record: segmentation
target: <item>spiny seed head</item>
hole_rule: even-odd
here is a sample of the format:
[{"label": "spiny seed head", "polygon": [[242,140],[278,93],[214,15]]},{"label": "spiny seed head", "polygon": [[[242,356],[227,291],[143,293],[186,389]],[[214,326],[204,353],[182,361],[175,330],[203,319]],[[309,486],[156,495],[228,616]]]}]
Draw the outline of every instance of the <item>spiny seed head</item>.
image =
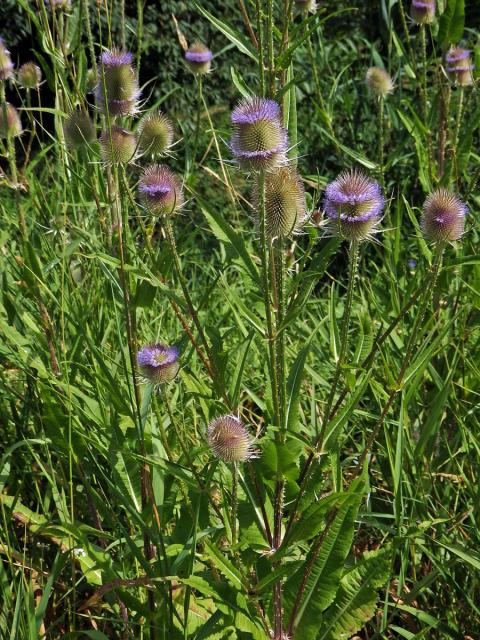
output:
[{"label": "spiny seed head", "polygon": [[248,97],[241,101],[232,113],[231,118],[234,130],[230,145],[231,150],[235,158],[241,167],[247,170],[257,171],[264,170],[271,170],[286,163],[286,151],[288,147],[288,138],[286,130],[282,127],[280,119],[280,107],[276,101],[257,97]]},{"label": "spiny seed head", "polygon": [[445,66],[448,77],[453,82],[461,86],[469,86],[473,84],[473,71],[476,66],[472,63],[471,54],[469,50],[459,47],[452,47],[445,55]]},{"label": "spiny seed head", "polygon": [[6,114],[2,105],[0,105],[0,138],[15,137],[22,135],[22,126],[19,114],[13,105],[6,103]]},{"label": "spiny seed head", "polygon": [[135,135],[129,131],[120,127],[114,126],[107,130],[101,134],[100,139],[101,151],[103,160],[108,164],[127,164],[133,161],[136,152],[137,144]]},{"label": "spiny seed head", "polygon": [[209,445],[214,455],[221,460],[228,462],[242,462],[250,458],[253,454],[252,447],[252,440],[247,430],[241,421],[237,417],[230,415],[222,415],[209,423],[207,435]]},{"label": "spiny seed head", "polygon": [[430,24],[434,21],[435,17],[435,0],[412,0],[411,9],[410,15],[413,21],[417,24]]},{"label": "spiny seed head", "polygon": [[13,73],[14,65],[12,62],[9,50],[8,50],[4,41],[1,37],[0,39],[0,81],[4,81],[9,79],[13,77]]},{"label": "spiny seed head", "polygon": [[385,98],[389,94],[393,92],[394,87],[392,79],[386,70],[380,67],[375,66],[368,69],[366,76],[366,81],[367,85],[373,94],[381,98]]},{"label": "spiny seed head", "polygon": [[77,149],[85,145],[93,143],[96,139],[96,132],[95,127],[88,113],[81,109],[77,109],[69,114],[63,126],[63,128],[66,144],[72,149]]},{"label": "spiny seed head", "polygon": [[26,89],[37,89],[41,82],[42,78],[42,74],[40,68],[33,62],[27,62],[20,67],[18,71],[18,80],[21,86]]},{"label": "spiny seed head", "polygon": [[465,223],[465,217],[467,213],[467,207],[459,197],[454,193],[444,188],[439,188],[430,194],[427,198],[424,204],[421,220],[421,227],[427,239],[436,242],[456,241],[463,235]]},{"label": "spiny seed head", "polygon": [[171,381],[177,376],[180,366],[178,349],[174,346],[170,346],[160,343],[146,345],[139,350],[137,356],[137,361],[140,372],[147,380],[154,384],[160,384]]},{"label": "spiny seed head", "polygon": [[315,0],[295,0],[295,7],[299,12],[306,13],[308,12],[315,13],[317,9],[317,4]]},{"label": "spiny seed head", "polygon": [[161,112],[159,111],[154,113],[148,114],[141,120],[139,127],[139,147],[145,153],[153,156],[162,154],[172,145],[173,139],[173,128],[171,120]]},{"label": "spiny seed head", "polygon": [[[295,169],[287,166],[279,168],[267,174],[265,178],[265,220],[267,236],[271,239],[278,237],[286,238],[292,234],[300,232],[307,217],[304,188],[300,178]],[[259,212],[260,200],[260,181],[258,177],[254,183],[253,194],[253,202],[255,209]]]},{"label": "spiny seed head", "polygon": [[102,53],[99,60],[99,71],[98,82],[95,92],[98,105],[105,114],[108,110],[110,115],[117,116],[134,115],[138,110],[138,101],[140,94],[137,75],[132,63],[133,59],[132,53],[117,49],[112,49]]},{"label": "spiny seed head", "polygon": [[339,175],[337,179],[327,186],[326,191],[324,205],[325,212],[328,219],[328,227],[332,234],[353,241],[359,241],[369,238],[374,231],[380,219],[384,204],[384,199],[382,195],[380,185],[358,170],[350,170]]},{"label": "spiny seed head", "polygon": [[199,41],[195,41],[184,54],[185,61],[187,66],[191,72],[197,75],[203,75],[210,72],[211,62],[213,55],[209,48]]},{"label": "spiny seed head", "polygon": [[151,213],[161,216],[172,216],[180,209],[184,202],[182,185],[178,177],[166,165],[151,165],[144,170],[139,182],[139,194],[146,207]]}]

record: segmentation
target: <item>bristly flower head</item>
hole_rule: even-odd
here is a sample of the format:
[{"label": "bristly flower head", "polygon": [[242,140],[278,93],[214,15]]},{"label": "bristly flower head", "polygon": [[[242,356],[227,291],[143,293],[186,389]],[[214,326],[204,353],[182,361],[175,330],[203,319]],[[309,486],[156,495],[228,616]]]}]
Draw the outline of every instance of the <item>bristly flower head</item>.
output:
[{"label": "bristly flower head", "polygon": [[394,87],[392,79],[386,70],[380,67],[375,66],[368,69],[366,76],[366,81],[367,85],[373,94],[381,98],[385,98],[389,94],[393,92]]},{"label": "bristly flower head", "polygon": [[435,17],[435,0],[412,0],[410,16],[416,24],[430,24],[434,21]]},{"label": "bristly flower head", "polygon": [[165,216],[173,216],[182,206],[184,201],[181,181],[166,165],[151,165],[144,170],[139,182],[139,193],[145,205],[150,212],[156,215]]},{"label": "bristly flower head", "polygon": [[88,113],[81,109],[77,109],[69,114],[64,124],[63,129],[66,143],[70,148],[75,149],[82,147],[80,146],[91,144],[96,140],[96,132],[95,127]]},{"label": "bristly flower head", "polygon": [[138,131],[139,139],[139,147],[145,154],[153,156],[163,154],[172,145],[173,139],[173,128],[171,120],[165,115],[159,111],[154,113],[148,114],[141,120]]},{"label": "bristly flower head", "polygon": [[331,233],[351,241],[360,241],[369,238],[374,231],[380,219],[384,204],[384,199],[382,195],[380,185],[358,170],[351,170],[340,174],[337,179],[327,186],[325,195],[324,208],[329,221],[328,226]]},{"label": "bristly flower head", "polygon": [[18,80],[21,86],[26,89],[37,89],[41,82],[42,78],[42,74],[40,68],[33,62],[27,62],[20,67],[18,71]]},{"label": "bristly flower head", "polygon": [[13,77],[13,73],[14,65],[12,62],[9,50],[8,50],[4,41],[1,37],[0,39],[0,81],[4,81],[9,79]]},{"label": "bristly flower head", "polygon": [[231,150],[236,160],[242,168],[253,171],[270,170],[286,163],[286,153],[288,146],[288,136],[280,121],[280,108],[277,102],[269,99],[254,97],[248,97],[241,101],[232,113],[231,120],[234,127],[234,131],[230,145]]},{"label": "bristly flower head", "polygon": [[19,114],[13,105],[6,103],[6,121],[4,110],[0,105],[0,138],[15,137],[22,135],[22,126]]},{"label": "bristly flower head", "polygon": [[458,47],[452,47],[445,55],[445,65],[447,74],[450,80],[461,86],[469,86],[473,84],[473,76],[472,72],[476,66],[472,63],[471,54],[469,50]]},{"label": "bristly flower head", "polygon": [[177,376],[180,366],[178,349],[174,346],[170,346],[160,343],[146,345],[138,351],[137,358],[138,367],[142,375],[149,381],[154,384],[160,384],[171,381]]},{"label": "bristly flower head", "polygon": [[53,10],[56,9],[69,9],[71,6],[71,0],[45,0],[45,5]]},{"label": "bristly flower head", "polygon": [[424,204],[421,221],[421,227],[427,239],[436,242],[456,241],[463,235],[465,223],[465,217],[467,213],[467,207],[459,197],[454,193],[444,188],[439,188],[430,194],[427,198]]},{"label": "bristly flower head", "polygon": [[299,12],[306,13],[308,12],[315,13],[317,9],[317,4],[315,0],[295,0],[295,7]]},{"label": "bristly flower head", "polygon": [[[292,234],[300,232],[307,217],[305,193],[300,177],[295,169],[287,166],[279,168],[267,174],[265,178],[265,222],[267,236],[271,239],[278,237],[286,238]],[[259,212],[260,198],[260,182],[257,177],[253,191],[253,202],[255,209]]]},{"label": "bristly flower head", "polygon": [[241,421],[236,417],[232,415],[223,415],[211,421],[208,427],[207,437],[209,445],[214,455],[221,460],[228,462],[242,462],[252,457],[254,452],[252,448],[252,440],[247,430]]},{"label": "bristly flower head", "polygon": [[129,131],[114,125],[111,129],[103,132],[100,137],[100,142],[103,161],[109,164],[126,164],[132,162],[135,156],[137,147],[137,143],[135,135]]},{"label": "bristly flower head", "polygon": [[114,49],[103,52],[100,57],[98,82],[95,92],[98,105],[106,114],[107,109],[110,115],[117,116],[134,115],[138,110],[138,100],[140,96],[137,74],[132,64],[133,60],[133,54],[123,50]]},{"label": "bristly flower head", "polygon": [[202,43],[198,41],[195,41],[184,54],[185,61],[187,66],[192,73],[199,75],[203,75],[209,73],[211,66],[211,62],[213,55],[210,49]]}]

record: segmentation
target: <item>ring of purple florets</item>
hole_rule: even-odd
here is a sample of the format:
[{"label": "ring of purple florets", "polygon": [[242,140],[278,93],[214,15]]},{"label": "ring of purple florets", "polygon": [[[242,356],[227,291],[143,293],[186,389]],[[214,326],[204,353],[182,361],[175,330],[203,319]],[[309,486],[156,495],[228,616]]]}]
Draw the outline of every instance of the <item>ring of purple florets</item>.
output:
[{"label": "ring of purple florets", "polygon": [[128,65],[132,64],[133,60],[133,55],[131,52],[118,50],[110,50],[104,51],[101,55],[101,62],[104,66],[109,67],[114,67],[119,66]]},{"label": "ring of purple florets", "polygon": [[213,54],[210,50],[201,52],[197,52],[188,50],[185,53],[185,59],[190,62],[199,63],[204,63],[209,62],[213,59]]},{"label": "ring of purple florets", "polygon": [[[362,189],[356,192],[349,190],[346,181],[349,176],[341,177],[328,185],[326,189],[324,207],[327,216],[331,219],[344,221],[352,223],[359,222],[365,222],[379,217],[384,206],[384,199],[382,195],[380,185],[373,181],[363,180]],[[353,215],[341,210],[349,207],[353,208],[357,205],[364,205],[369,204],[368,210],[355,215]]]},{"label": "ring of purple florets", "polygon": [[179,356],[179,352],[177,347],[173,346],[170,347],[161,343],[157,343],[144,346],[138,352],[137,359],[140,367],[162,367],[173,363],[177,361]]},{"label": "ring of purple florets", "polygon": [[231,115],[231,121],[234,125],[239,124],[252,124],[261,120],[274,121],[280,117],[280,105],[275,101],[270,99],[254,98],[253,99],[242,101],[233,111]]}]

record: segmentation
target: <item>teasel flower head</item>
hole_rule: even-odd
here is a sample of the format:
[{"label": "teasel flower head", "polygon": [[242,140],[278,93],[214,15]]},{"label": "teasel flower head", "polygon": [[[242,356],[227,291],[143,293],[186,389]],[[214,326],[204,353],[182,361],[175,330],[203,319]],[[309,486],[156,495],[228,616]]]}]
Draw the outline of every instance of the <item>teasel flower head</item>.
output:
[{"label": "teasel flower head", "polygon": [[384,98],[389,94],[393,92],[394,87],[392,79],[386,70],[380,67],[376,66],[369,68],[366,74],[366,81],[367,85],[374,95],[380,98]]},{"label": "teasel flower head", "polygon": [[14,65],[12,62],[9,50],[8,50],[4,41],[1,37],[0,39],[0,81],[4,81],[9,79],[13,77],[13,73]]},{"label": "teasel flower head", "polygon": [[271,170],[287,163],[286,153],[288,146],[288,138],[286,130],[282,126],[280,118],[280,108],[277,102],[270,99],[255,97],[248,97],[241,101],[232,113],[231,118],[234,130],[230,145],[231,151],[241,168],[252,171]]},{"label": "teasel flower head", "polygon": [[317,9],[317,5],[316,0],[295,0],[294,5],[296,10],[302,13],[315,13]]},{"label": "teasel flower head", "polygon": [[42,78],[42,74],[40,68],[33,62],[26,62],[19,68],[17,78],[18,76],[18,81],[21,86],[26,89],[37,89],[40,85]]},{"label": "teasel flower head", "polygon": [[112,116],[135,115],[138,110],[138,100],[140,96],[137,74],[133,66],[133,54],[127,51],[116,49],[112,49],[103,52],[99,60],[99,69],[98,82],[95,92],[98,105],[104,113],[108,112]]},{"label": "teasel flower head", "polygon": [[13,105],[6,103],[6,111],[1,104],[0,107],[0,138],[16,137],[21,135],[23,130],[19,114]]},{"label": "teasel flower head", "polygon": [[57,9],[61,10],[65,10],[70,8],[71,6],[71,0],[45,0],[45,5],[53,10]]},{"label": "teasel flower head", "polygon": [[412,0],[410,14],[413,21],[417,24],[430,24],[434,21],[435,17],[435,0]]},{"label": "teasel flower head", "polygon": [[197,75],[203,75],[209,73],[211,68],[211,62],[213,55],[210,49],[202,43],[196,40],[185,52],[184,55],[185,63],[191,72]]},{"label": "teasel flower head", "polygon": [[384,199],[382,195],[380,185],[358,170],[350,170],[341,174],[327,186],[325,196],[324,207],[328,222],[328,227],[332,235],[338,236],[351,241],[359,241],[367,239],[374,233],[379,222],[384,205]]},{"label": "teasel flower head", "polygon": [[245,461],[252,457],[255,453],[252,447],[252,439],[245,426],[236,416],[230,415],[223,415],[212,420],[208,426],[207,437],[209,445],[214,455],[221,460],[228,463]]},{"label": "teasel flower head", "polygon": [[153,384],[160,384],[172,381],[177,376],[180,366],[178,349],[174,346],[170,346],[160,343],[155,343],[144,346],[138,351],[137,358],[138,367],[140,372],[144,378]]},{"label": "teasel flower head", "polygon": [[[285,238],[301,231],[307,218],[307,213],[304,188],[298,173],[293,167],[284,166],[266,174],[265,179],[265,223],[267,236],[271,239],[278,237]],[[259,215],[261,178],[257,177],[253,190],[253,204]]]},{"label": "teasel flower head", "polygon": [[172,216],[184,205],[184,200],[182,186],[180,179],[167,166],[155,164],[147,167],[143,172],[140,179],[138,188],[140,196],[146,207],[149,211],[155,215],[164,216]]},{"label": "teasel flower head", "polygon": [[172,144],[173,140],[173,126],[171,121],[163,112],[158,111],[153,113],[148,114],[142,118],[138,130],[139,146],[142,152],[148,155],[157,156],[166,152]]},{"label": "teasel flower head", "polygon": [[112,126],[110,130],[105,130],[100,137],[100,142],[102,157],[105,163],[110,164],[127,164],[133,161],[135,157],[137,148],[137,141],[135,135],[129,131],[120,127]]},{"label": "teasel flower head", "polygon": [[87,72],[86,83],[86,87],[87,93],[91,93],[95,92],[97,84],[97,76],[94,69],[93,68],[89,68]]},{"label": "teasel flower head", "polygon": [[96,130],[93,121],[87,112],[81,109],[77,109],[69,114],[63,125],[63,130],[66,143],[70,149],[77,149],[85,145],[92,144],[96,139]]},{"label": "teasel flower head", "polygon": [[450,80],[460,86],[469,86],[473,84],[473,71],[475,66],[472,62],[471,53],[469,50],[459,47],[452,47],[445,55],[445,66],[447,74]]},{"label": "teasel flower head", "polygon": [[467,207],[459,197],[455,193],[444,188],[439,188],[430,194],[425,201],[421,219],[421,227],[427,239],[436,242],[444,242],[457,240],[464,234],[465,219],[467,212]]}]

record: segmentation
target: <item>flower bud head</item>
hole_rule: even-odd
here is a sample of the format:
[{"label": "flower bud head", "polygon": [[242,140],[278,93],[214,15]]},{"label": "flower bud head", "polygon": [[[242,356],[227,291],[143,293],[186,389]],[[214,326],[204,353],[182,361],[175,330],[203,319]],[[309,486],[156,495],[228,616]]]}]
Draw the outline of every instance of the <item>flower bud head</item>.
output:
[{"label": "flower bud head", "polygon": [[248,432],[242,422],[234,416],[230,415],[225,415],[217,418],[209,423],[207,435],[209,445],[214,455],[221,460],[228,462],[243,462],[252,456],[252,440]]},{"label": "flower bud head", "polygon": [[76,149],[94,142],[96,138],[96,132],[95,127],[88,113],[80,109],[77,109],[69,114],[63,126],[63,131],[67,145],[72,149]]},{"label": "flower bud head", "polygon": [[89,68],[87,72],[86,85],[86,89],[88,93],[92,93],[94,92],[97,85],[97,77],[93,68]]},{"label": "flower bud head", "polygon": [[21,86],[26,89],[37,89],[41,82],[42,78],[42,74],[40,69],[35,63],[31,62],[27,62],[20,67],[18,71],[18,80]]},{"label": "flower bud head", "polygon": [[53,10],[57,9],[60,10],[65,10],[70,8],[71,6],[71,0],[45,0],[45,5]]},{"label": "flower bud head", "polygon": [[[271,239],[278,237],[286,238],[292,234],[300,232],[307,217],[304,188],[296,170],[287,166],[275,170],[265,175],[265,223],[267,236]],[[253,191],[253,201],[255,208],[259,213],[260,199],[260,182],[257,177]]]},{"label": "flower bud head", "polygon": [[473,71],[475,66],[472,62],[470,51],[459,47],[453,47],[445,54],[445,66],[447,74],[450,80],[460,86],[469,86],[473,84]]},{"label": "flower bud head", "polygon": [[299,12],[306,13],[310,12],[315,13],[317,9],[317,4],[315,0],[295,0],[295,7]]},{"label": "flower bud head", "polygon": [[22,126],[19,114],[13,105],[6,103],[6,111],[2,105],[0,105],[0,138],[15,137],[22,135]]},{"label": "flower bud head", "polygon": [[205,45],[196,40],[184,54],[185,61],[187,66],[192,73],[199,75],[203,75],[209,72],[211,67],[211,62],[213,55],[211,51]]},{"label": "flower bud head", "polygon": [[384,199],[382,195],[380,185],[358,170],[351,170],[340,174],[337,179],[327,186],[326,191],[324,205],[325,212],[328,219],[328,227],[332,234],[353,241],[359,241],[369,238],[374,231],[380,219],[384,204]]},{"label": "flower bud head", "polygon": [[0,81],[4,81],[13,77],[14,64],[12,63],[10,53],[6,47],[4,40],[0,37]]},{"label": "flower bud head", "polygon": [[138,367],[142,375],[149,381],[154,384],[160,384],[172,381],[177,375],[180,367],[179,358],[179,353],[176,347],[170,347],[161,343],[147,345],[143,347],[138,351],[137,358]]},{"label": "flower bud head", "polygon": [[99,61],[99,73],[98,84],[96,88],[96,97],[99,107],[105,114],[108,110],[110,115],[115,116],[134,115],[138,109],[138,99],[140,95],[136,71],[132,65],[133,55],[129,52],[116,49],[103,52]]},{"label": "flower bud head", "polygon": [[368,69],[366,76],[366,81],[367,85],[373,94],[381,98],[385,98],[389,94],[393,92],[394,87],[392,79],[386,70],[380,67],[372,67]]},{"label": "flower bud head", "polygon": [[172,216],[180,209],[184,202],[182,185],[178,177],[165,165],[151,165],[144,170],[139,182],[139,193],[147,209],[155,215],[166,216]]},{"label": "flower bud head", "polygon": [[126,164],[131,162],[134,158],[136,152],[137,144],[135,135],[129,131],[117,126],[112,126],[111,130],[107,130],[102,133],[100,137],[101,152],[103,160],[108,164]]},{"label": "flower bud head", "polygon": [[435,0],[412,0],[411,9],[410,14],[413,20],[417,24],[430,24],[434,21],[435,15]]},{"label": "flower bud head", "polygon": [[169,118],[159,111],[159,112],[149,114],[144,117],[140,123],[139,128],[139,147],[145,153],[153,156],[162,154],[172,145],[173,139],[173,127]]},{"label": "flower bud head", "polygon": [[234,130],[230,146],[232,153],[241,167],[247,170],[257,171],[262,170],[270,170],[286,163],[286,152],[288,145],[287,131],[282,127],[280,119],[280,106],[273,100],[255,97],[250,97],[242,100],[232,113],[231,118]]},{"label": "flower bud head", "polygon": [[436,242],[454,241],[459,239],[463,235],[465,222],[465,217],[467,213],[467,207],[456,194],[444,188],[439,188],[430,194],[427,198],[424,204],[421,220],[421,227],[427,239]]}]

